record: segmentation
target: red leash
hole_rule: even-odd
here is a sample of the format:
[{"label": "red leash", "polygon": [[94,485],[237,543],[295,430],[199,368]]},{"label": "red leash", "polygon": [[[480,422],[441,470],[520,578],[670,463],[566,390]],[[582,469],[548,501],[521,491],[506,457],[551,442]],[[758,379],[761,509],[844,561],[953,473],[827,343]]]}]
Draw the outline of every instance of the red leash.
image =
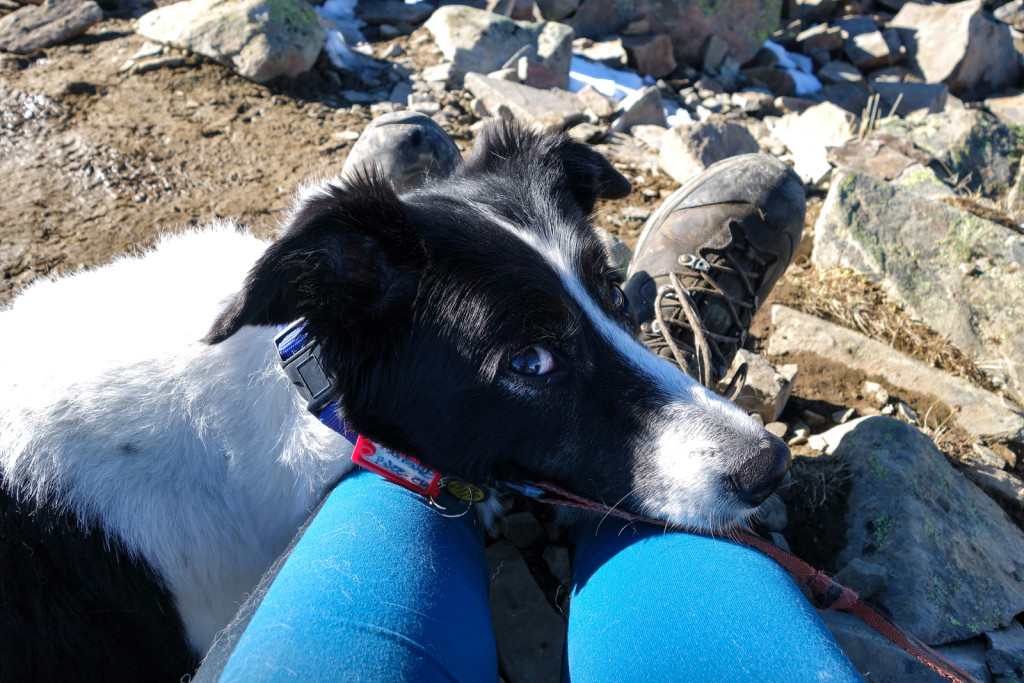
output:
[{"label": "red leash", "polygon": [[[826,574],[762,538],[745,527],[736,526],[721,535],[757,549],[774,560],[788,572],[810,588],[822,609],[835,609],[851,612],[888,639],[946,679],[960,683],[981,683],[978,679],[968,674],[944,657],[916,638],[902,631],[865,603],[856,592],[839,584]],[[548,494],[535,499],[547,503],[600,512],[630,521],[647,523],[696,534],[707,535],[707,531],[684,527],[645,517],[583,498],[554,485],[543,483],[530,483]]]}]

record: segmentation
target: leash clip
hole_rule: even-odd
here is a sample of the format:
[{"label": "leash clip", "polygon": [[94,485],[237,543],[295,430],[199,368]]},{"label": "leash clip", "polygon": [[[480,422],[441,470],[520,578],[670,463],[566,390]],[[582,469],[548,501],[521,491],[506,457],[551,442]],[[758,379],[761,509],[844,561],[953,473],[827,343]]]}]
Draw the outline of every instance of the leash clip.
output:
[{"label": "leash clip", "polygon": [[450,518],[458,518],[467,514],[472,508],[475,503],[485,501],[488,495],[486,490],[458,479],[443,477],[439,483],[439,495],[428,499],[428,504],[443,517]]}]

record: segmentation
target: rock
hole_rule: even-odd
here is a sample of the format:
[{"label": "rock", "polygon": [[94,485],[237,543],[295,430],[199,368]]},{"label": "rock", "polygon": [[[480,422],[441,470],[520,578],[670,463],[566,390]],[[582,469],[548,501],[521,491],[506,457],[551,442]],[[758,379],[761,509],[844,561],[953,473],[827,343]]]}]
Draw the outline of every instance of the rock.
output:
[{"label": "rock", "polygon": [[628,56],[620,38],[612,40],[598,41],[591,41],[587,39],[579,39],[574,42],[574,53],[594,62],[601,63],[613,68],[620,69],[627,66]]},{"label": "rock", "polygon": [[776,495],[772,495],[761,504],[757,509],[755,513],[755,517],[762,527],[769,532],[780,532],[784,530],[788,523],[788,518],[786,506],[782,499]]},{"label": "rock", "polygon": [[520,84],[491,78],[475,73],[470,73],[465,76],[465,86],[473,95],[481,100],[492,115],[503,105],[507,107],[516,115],[554,130],[564,130],[586,119],[582,102],[573,94],[559,89],[541,90]]},{"label": "rock", "polygon": [[532,60],[526,57],[521,57],[518,61],[516,73],[519,82],[528,86],[540,89],[549,89],[558,87],[558,80],[548,67],[540,62]]},{"label": "rock", "polygon": [[537,50],[539,59],[551,72],[555,76],[558,88],[569,89],[569,75],[572,56],[572,46],[574,35],[571,29],[563,24],[555,22],[545,22],[541,26],[537,39]]},{"label": "rock", "polygon": [[822,433],[814,435],[807,440],[816,451],[829,455],[833,454],[847,434],[854,429],[862,418],[850,421],[848,417],[846,422],[838,425]]},{"label": "rock", "polygon": [[572,570],[568,551],[565,547],[554,545],[549,545],[544,551],[542,556],[551,572],[560,582],[564,586],[568,588],[572,586]]},{"label": "rock", "polygon": [[509,515],[499,520],[499,527],[503,536],[517,548],[522,550],[545,537],[545,530],[531,512],[524,511]]},{"label": "rock", "polygon": [[26,5],[0,18],[0,50],[21,54],[27,54],[56,44],[77,36],[102,19],[103,13],[99,5],[92,0],[47,0],[38,6]]},{"label": "rock", "polygon": [[729,45],[731,55],[741,64],[749,61],[775,29],[780,16],[781,0],[735,0],[725,3],[710,4],[704,0],[677,0],[671,3],[660,0],[632,0],[626,3],[619,0],[582,0],[576,14],[565,20],[581,36],[597,39],[610,35],[621,34],[628,24],[640,21],[668,35],[672,40],[676,60],[694,66],[701,65],[701,49],[710,36],[716,35]]},{"label": "rock", "polygon": [[723,39],[716,35],[712,34],[707,40],[702,51],[701,60],[701,64],[705,70],[710,69],[718,70],[729,56],[730,48],[729,44]]},{"label": "rock", "polygon": [[936,330],[942,330],[948,339],[1007,385],[1008,391],[1024,397],[1024,296],[1007,296],[1011,292],[1024,292],[1024,271],[1020,267],[1024,254],[1024,234],[937,201],[933,201],[860,174],[843,171],[834,180],[815,227],[814,261],[821,265],[841,265],[862,274],[881,286],[891,298]]},{"label": "rock", "polygon": [[832,18],[840,4],[838,0],[796,0],[797,10],[797,16],[805,22],[810,23],[827,21]]},{"label": "rock", "polygon": [[993,14],[996,19],[1004,23],[1017,30],[1024,30],[1024,0],[1014,0],[994,10]]},{"label": "rock", "polygon": [[[798,373],[798,367],[792,364],[782,365],[776,368],[764,356],[740,348],[725,377],[732,377],[742,364],[747,364],[747,377],[739,394],[733,402],[747,412],[760,415],[765,424],[775,422],[783,411],[793,390],[794,381]],[[727,383],[723,382],[720,388],[724,389]]]},{"label": "rock", "polygon": [[860,71],[855,67],[847,62],[836,60],[828,63],[819,70],[816,75],[824,84],[864,84],[864,79]]},{"label": "rock", "polygon": [[730,97],[731,104],[740,108],[744,113],[755,116],[759,114],[764,114],[772,109],[774,96],[769,92],[754,89],[750,89],[739,92],[732,93]]},{"label": "rock", "polygon": [[824,102],[808,109],[801,113],[787,114],[779,121],[773,132],[773,136],[785,144],[793,155],[794,161],[794,169],[805,181],[811,184],[817,183],[832,169],[827,160],[827,147],[840,145],[855,137],[859,124],[858,119],[849,112],[829,102]]},{"label": "rock", "polygon": [[608,132],[607,126],[598,126],[587,123],[581,123],[572,127],[567,132],[574,140],[589,144],[594,144],[603,138]]},{"label": "rock", "polygon": [[902,45],[897,43],[894,48],[878,28],[873,18],[866,16],[844,19],[835,23],[842,30],[846,37],[844,52],[851,63],[859,69],[872,69],[891,64],[901,55]]},{"label": "rock", "polygon": [[956,472],[935,445],[915,427],[886,416],[864,419],[844,440],[834,455],[849,464],[852,477],[846,515],[846,547],[839,556],[840,567],[859,557],[888,569],[888,587],[874,598],[904,628],[928,644],[944,644],[1008,625],[1024,606],[1024,535],[992,500]]},{"label": "rock", "polygon": [[565,623],[550,606],[535,582],[518,550],[509,541],[498,541],[487,548],[486,554],[491,580],[489,599],[494,625],[499,664],[504,675],[510,683],[555,680],[561,670],[561,661],[565,638]]},{"label": "rock", "polygon": [[987,99],[984,103],[987,109],[1001,121],[1004,125],[1024,126],[1024,93],[1020,94]]},{"label": "rock", "polygon": [[788,426],[785,422],[770,422],[764,425],[766,431],[781,439],[785,437],[788,430]]},{"label": "rock", "polygon": [[934,647],[936,652],[947,659],[962,670],[982,683],[991,683],[993,679],[990,673],[986,657],[985,645],[975,639],[967,641]]},{"label": "rock", "polygon": [[861,334],[779,305],[772,307],[773,332],[768,341],[767,355],[780,356],[787,353],[808,352],[843,364],[866,373],[876,373],[882,368],[889,383],[897,388],[920,392],[924,388],[956,412],[955,421],[968,432],[983,438],[1020,441],[1024,436],[1024,416],[1005,407],[1000,397],[976,387],[965,380],[937,370],[920,361],[907,357],[885,344],[870,339]]},{"label": "rock", "polygon": [[906,403],[901,401],[896,404],[896,415],[901,419],[915,425],[918,424],[918,413]]},{"label": "rock", "polygon": [[831,418],[837,425],[843,425],[850,421],[856,414],[856,409],[852,408],[845,408],[832,413]]},{"label": "rock", "polygon": [[862,390],[865,397],[873,403],[875,407],[881,407],[887,404],[890,398],[889,392],[880,384],[876,382],[866,381],[863,385]]},{"label": "rock", "polygon": [[[1008,465],[1012,467],[1015,465],[1015,457],[1005,459],[981,442],[976,442],[972,444],[972,452],[971,459],[996,469],[1003,469]],[[1005,449],[1009,453],[1013,453]]]},{"label": "rock", "polygon": [[681,183],[703,171],[709,165],[728,157],[746,153],[755,153],[759,151],[759,145],[746,127],[730,121],[720,120],[710,120],[704,122],[688,124],[680,124],[671,128],[663,139],[660,160],[661,166],[669,176]]},{"label": "rock", "polygon": [[660,78],[670,75],[676,68],[677,64],[673,54],[672,40],[666,34],[654,34],[652,35],[626,36],[622,38],[622,43],[627,55],[628,65],[642,74],[649,75],[655,78]]},{"label": "rock", "polygon": [[963,99],[978,99],[1016,84],[1021,74],[1020,59],[1014,47],[1009,27],[991,19],[984,13],[982,0],[969,0],[952,4],[931,4],[907,3],[891,21],[889,26],[899,29],[900,36],[907,49],[907,61],[930,83],[945,83],[953,94]]},{"label": "rock", "polygon": [[457,86],[468,72],[488,73],[504,67],[511,57],[525,45],[534,45],[540,59],[556,77],[561,88],[568,88],[569,62],[571,58],[573,33],[569,27],[552,21],[539,24],[528,22],[519,22],[491,13],[460,5],[447,5],[436,10],[424,26],[433,36],[442,53],[454,66],[454,81]]},{"label": "rock", "polygon": [[939,200],[953,197],[955,194],[952,189],[941,180],[932,167],[919,163],[914,163],[908,167],[893,181],[893,185],[903,190],[931,200]]},{"label": "rock", "polygon": [[659,89],[654,86],[648,86],[627,97],[620,103],[618,108],[621,114],[613,123],[611,128],[612,132],[627,133],[634,125],[658,125],[662,127],[667,127],[667,122]]},{"label": "rock", "polygon": [[980,488],[1007,508],[1017,510],[1024,510],[1024,482],[1018,477],[1000,468],[978,463],[967,466],[964,470],[965,475]]},{"label": "rock", "polygon": [[302,0],[275,0],[269,3],[264,0],[185,0],[147,13],[137,21],[136,32],[152,40],[185,48],[210,58],[257,82],[264,82],[280,75],[295,76],[310,69],[324,45],[324,32],[314,11]]},{"label": "rock", "polygon": [[549,21],[560,21],[575,12],[579,6],[580,0],[537,0],[536,4],[543,18]]},{"label": "rock", "polygon": [[987,632],[985,636],[988,646],[986,658],[995,683],[1010,683],[1021,680],[1024,676],[1024,628],[1019,623],[1013,622],[1005,628]]},{"label": "rock", "polygon": [[908,653],[881,635],[855,615],[845,612],[820,610],[819,614],[825,624],[856,669],[872,683],[904,683],[909,680],[931,683],[941,683],[946,680]]},{"label": "rock", "polygon": [[647,172],[657,172],[660,165],[660,156],[639,141],[631,136],[618,133],[610,133],[598,144],[594,145],[594,149],[611,161],[614,165],[629,167]]},{"label": "rock", "polygon": [[454,66],[449,62],[442,62],[424,68],[420,74],[422,79],[427,82],[436,82],[444,84],[447,89],[452,85],[454,78]]},{"label": "rock", "polygon": [[600,93],[592,85],[587,85],[576,93],[577,96],[587,109],[600,119],[610,119],[614,112],[616,104],[613,100]]},{"label": "rock", "polygon": [[881,111],[886,113],[890,116],[894,114],[900,117],[906,117],[916,112],[923,112],[927,114],[942,112],[946,107],[949,92],[947,86],[941,83],[895,82],[875,81],[872,88],[879,95],[881,102]]},{"label": "rock", "polygon": [[[668,133],[667,129],[659,125],[641,124],[632,127],[631,132],[632,136],[654,150],[660,151],[664,137]],[[646,220],[647,216],[644,216],[642,220]]]},{"label": "rock", "polygon": [[889,140],[875,135],[869,138],[853,140],[828,152],[827,159],[830,163],[838,167],[872,175],[887,180],[899,178],[906,170],[916,163],[915,159],[903,153],[906,143],[901,140]]},{"label": "rock", "polygon": [[863,85],[851,84],[828,84],[823,87],[822,94],[825,100],[830,102],[859,117],[869,106],[870,90]]},{"label": "rock", "polygon": [[841,584],[857,592],[865,600],[870,598],[885,590],[888,586],[888,580],[886,568],[867,561],[857,556],[852,560],[835,575],[835,580]]},{"label": "rock", "polygon": [[784,96],[796,94],[796,84],[790,72],[786,69],[775,67],[749,67],[741,70],[741,74],[745,76],[755,86],[765,88],[777,96]]},{"label": "rock", "polygon": [[518,68],[504,68],[502,69],[488,73],[487,77],[495,80],[512,82],[517,83],[521,82]]},{"label": "rock", "polygon": [[796,38],[796,45],[806,54],[808,50],[823,50],[829,53],[837,51],[844,47],[845,41],[842,30],[839,26],[830,26],[824,23],[814,25],[798,34]]},{"label": "rock", "polygon": [[434,11],[434,7],[430,2],[422,1],[408,4],[401,0],[360,0],[354,9],[357,17],[368,24],[374,25],[387,24],[419,24],[426,20]]}]

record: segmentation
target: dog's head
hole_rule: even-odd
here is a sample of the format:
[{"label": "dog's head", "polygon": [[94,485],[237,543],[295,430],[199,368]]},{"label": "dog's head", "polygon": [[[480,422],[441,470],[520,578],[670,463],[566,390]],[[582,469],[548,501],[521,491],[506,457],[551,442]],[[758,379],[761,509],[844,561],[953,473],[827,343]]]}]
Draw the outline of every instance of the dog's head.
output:
[{"label": "dog's head", "polygon": [[454,176],[399,197],[385,180],[375,177],[328,182],[299,200],[283,233],[253,268],[240,293],[211,329],[207,342],[222,342],[245,325],[281,324],[303,317],[310,335],[320,343],[347,422],[371,439],[412,456],[445,473],[479,483],[514,473],[552,482],[589,497],[682,524],[715,529],[753,510],[779,483],[789,458],[787,448],[743,413],[637,343],[621,284],[587,218],[598,198],[628,195],[630,185],[601,155],[563,135],[539,135],[503,119],[484,129],[472,156]]}]

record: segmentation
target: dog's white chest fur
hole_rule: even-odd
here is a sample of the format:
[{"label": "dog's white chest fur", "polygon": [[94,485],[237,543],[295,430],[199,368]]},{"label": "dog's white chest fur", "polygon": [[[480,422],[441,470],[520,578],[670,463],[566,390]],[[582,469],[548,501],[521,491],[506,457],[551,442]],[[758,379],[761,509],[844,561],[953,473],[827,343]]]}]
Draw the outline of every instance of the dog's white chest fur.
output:
[{"label": "dog's white chest fur", "polygon": [[349,467],[347,442],[315,420],[277,367],[272,328],[249,327],[217,346],[200,341],[267,244],[228,225],[164,239],[153,252],[67,279],[35,284],[0,319],[0,353],[7,360],[0,384],[0,469],[26,495],[66,505],[85,522],[99,525],[153,565],[175,597],[192,647],[203,653],[330,484]]}]

